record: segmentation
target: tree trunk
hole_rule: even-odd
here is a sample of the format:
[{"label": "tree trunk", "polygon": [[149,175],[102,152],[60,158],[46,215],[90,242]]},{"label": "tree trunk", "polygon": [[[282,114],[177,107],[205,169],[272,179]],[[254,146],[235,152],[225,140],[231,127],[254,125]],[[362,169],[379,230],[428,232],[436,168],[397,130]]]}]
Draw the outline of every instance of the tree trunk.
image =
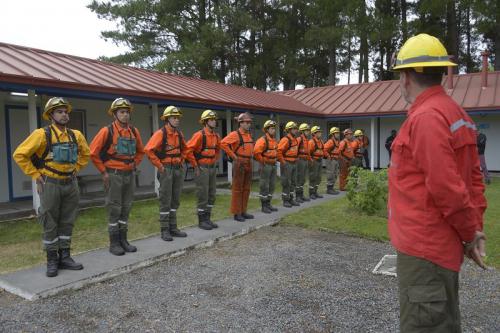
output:
[{"label": "tree trunk", "polygon": [[465,31],[466,35],[466,72],[470,74],[473,70],[473,66],[474,66],[472,59],[471,50],[471,34],[470,13],[471,11],[470,4],[467,4],[466,13]]},{"label": "tree trunk", "polygon": [[401,22],[402,32],[402,36],[403,44],[408,38],[408,33],[407,14],[407,4],[406,0],[401,0]]},{"label": "tree trunk", "polygon": [[[458,60],[459,53],[458,46],[458,41],[457,20],[456,15],[455,0],[448,0],[447,5],[447,29],[448,49],[448,53],[456,57],[454,58]],[[458,66],[453,68],[454,74],[458,73]]]},{"label": "tree trunk", "polygon": [[336,73],[337,69],[336,56],[336,48],[332,46],[329,51],[329,77],[328,81],[329,85],[335,85],[336,83]]},{"label": "tree trunk", "polygon": [[495,71],[500,71],[500,1],[497,0],[496,7],[496,18],[495,39],[494,46],[495,60],[494,67]]}]

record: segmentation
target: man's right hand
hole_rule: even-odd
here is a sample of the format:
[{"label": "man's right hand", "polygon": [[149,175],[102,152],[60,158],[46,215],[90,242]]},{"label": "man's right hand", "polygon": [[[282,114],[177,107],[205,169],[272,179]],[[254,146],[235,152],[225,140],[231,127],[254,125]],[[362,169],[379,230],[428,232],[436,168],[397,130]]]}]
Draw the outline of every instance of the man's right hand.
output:
[{"label": "man's right hand", "polygon": [[102,175],[102,176],[104,187],[107,190],[109,187],[109,174],[105,171]]},{"label": "man's right hand", "polygon": [[44,178],[41,176],[36,179],[37,191],[37,193],[40,195],[43,191],[43,189],[45,182]]},{"label": "man's right hand", "polygon": [[469,243],[464,244],[464,251],[465,255],[471,259],[480,267],[484,269],[487,269],[486,265],[484,264],[483,259],[486,255],[485,250],[485,245],[486,237],[484,233],[479,231],[476,231],[474,239]]}]

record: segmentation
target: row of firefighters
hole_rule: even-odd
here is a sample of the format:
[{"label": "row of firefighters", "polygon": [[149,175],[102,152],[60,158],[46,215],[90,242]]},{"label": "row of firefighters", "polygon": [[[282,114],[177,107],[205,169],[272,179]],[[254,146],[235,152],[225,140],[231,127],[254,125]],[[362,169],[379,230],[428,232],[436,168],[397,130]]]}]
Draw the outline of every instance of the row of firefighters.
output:
[{"label": "row of firefighters", "polygon": [[184,161],[193,166],[197,191],[197,205],[198,225],[201,229],[210,230],[219,227],[210,219],[216,198],[216,183],[217,165],[222,149],[233,166],[231,211],[236,221],[241,222],[254,217],[246,211],[251,187],[253,158],[259,163],[260,183],[260,197],[263,213],[270,213],[277,210],[271,203],[277,176],[277,162],[280,162],[283,206],[291,207],[310,200],[304,195],[305,174],[309,173],[309,195],[310,199],[323,198],[317,191],[321,180],[322,161],[326,158],[327,172],[327,194],[339,194],[334,188],[339,173],[339,190],[345,190],[347,176],[351,165],[360,166],[367,152],[368,140],[361,131],[344,130],[344,139],[340,141],[340,129],[335,127],[330,128],[328,141],[322,142],[322,128],[290,121],[285,126],[286,135],[278,143],[276,139],[277,122],[268,119],[263,126],[264,135],[254,142],[251,135],[252,117],[249,113],[243,113],[236,118],[239,128],[221,139],[216,131],[217,115],[213,110],[204,110],[199,121],[202,127],[187,142],[179,128],[182,112],[174,106],[167,107],[159,118],[166,123],[155,132],[144,147],[138,128],[129,124],[133,106],[127,99],[119,98],[113,101],[107,112],[115,120],[98,132],[89,146],[81,132],[67,127],[72,106],[65,98],[53,97],[45,105],[43,119],[52,122],[49,126],[35,130],[15,150],[13,158],[24,173],[36,181],[40,202],[38,216],[43,229],[43,242],[47,255],[47,277],[57,276],[58,269],[80,270],[84,266],[74,261],[70,253],[72,232],[79,205],[79,192],[76,174],[86,166],[90,158],[102,175],[105,192],[110,245],[109,250],[113,255],[123,255],[127,252],[136,252],[137,248],[129,243],[127,237],[128,223],[134,195],[135,179],[134,173],[145,154],[156,168],[159,182],[159,220],[162,240],[172,241],[174,237],[187,237],[186,233],[178,229],[176,212],[180,205],[180,197],[185,172]]}]

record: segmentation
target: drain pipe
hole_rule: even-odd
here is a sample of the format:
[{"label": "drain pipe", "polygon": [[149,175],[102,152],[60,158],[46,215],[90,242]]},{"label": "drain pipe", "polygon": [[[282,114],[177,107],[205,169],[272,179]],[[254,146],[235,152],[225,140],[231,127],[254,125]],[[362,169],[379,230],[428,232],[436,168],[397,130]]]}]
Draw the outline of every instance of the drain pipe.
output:
[{"label": "drain pipe", "polygon": [[482,88],[486,88],[487,87],[488,75],[488,65],[489,67],[488,60],[489,52],[485,50],[481,53],[482,57],[482,70],[481,74],[482,84]]}]

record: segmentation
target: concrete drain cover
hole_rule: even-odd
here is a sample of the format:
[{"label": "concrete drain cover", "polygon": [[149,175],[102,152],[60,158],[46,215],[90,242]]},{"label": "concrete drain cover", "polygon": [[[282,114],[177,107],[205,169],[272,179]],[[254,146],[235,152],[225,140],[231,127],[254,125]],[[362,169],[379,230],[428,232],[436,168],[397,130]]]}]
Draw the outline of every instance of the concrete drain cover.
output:
[{"label": "concrete drain cover", "polygon": [[392,276],[396,277],[397,276],[396,269],[396,260],[397,256],[395,255],[385,255],[379,262],[375,267],[372,272],[374,274],[378,274]]}]

